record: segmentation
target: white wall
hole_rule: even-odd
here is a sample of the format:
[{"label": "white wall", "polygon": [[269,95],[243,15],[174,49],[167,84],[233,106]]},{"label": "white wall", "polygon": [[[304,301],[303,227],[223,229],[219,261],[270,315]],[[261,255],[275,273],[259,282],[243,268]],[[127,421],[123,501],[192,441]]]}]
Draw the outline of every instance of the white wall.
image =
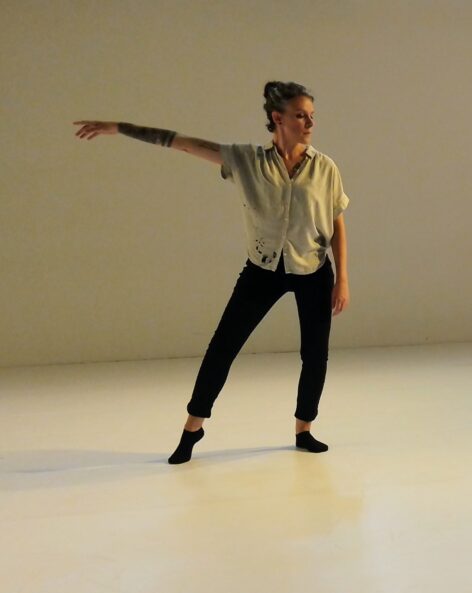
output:
[{"label": "white wall", "polygon": [[[346,211],[351,306],[333,319],[331,348],[464,341],[472,339],[470,254],[472,95],[470,71],[472,5],[467,2],[411,2],[279,0],[198,1],[14,1],[3,1],[0,37],[2,85],[0,239],[0,366],[99,361],[203,355],[246,258],[241,212],[236,187],[220,178],[218,166],[177,151],[118,136],[78,140],[72,121],[82,119],[125,121],[169,129],[215,141],[265,143],[271,136],[265,128],[262,91],[266,80],[298,81],[316,95],[317,123],[311,144],[337,162],[351,203]],[[298,350],[299,330],[293,293],[278,302],[248,341],[242,352]]]}]

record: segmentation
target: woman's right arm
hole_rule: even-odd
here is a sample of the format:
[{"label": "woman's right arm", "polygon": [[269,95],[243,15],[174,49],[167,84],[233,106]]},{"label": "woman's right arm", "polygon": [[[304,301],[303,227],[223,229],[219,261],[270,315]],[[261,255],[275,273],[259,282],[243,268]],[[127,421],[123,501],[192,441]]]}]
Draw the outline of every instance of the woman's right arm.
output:
[{"label": "woman's right arm", "polygon": [[75,135],[81,138],[88,137],[89,140],[100,134],[112,134],[121,133],[133,138],[166,147],[174,148],[205,159],[220,165],[224,164],[222,158],[220,151],[220,144],[198,138],[186,136],[170,130],[140,126],[124,122],[112,122],[90,121],[89,120],[72,122],[83,126],[77,131]]}]

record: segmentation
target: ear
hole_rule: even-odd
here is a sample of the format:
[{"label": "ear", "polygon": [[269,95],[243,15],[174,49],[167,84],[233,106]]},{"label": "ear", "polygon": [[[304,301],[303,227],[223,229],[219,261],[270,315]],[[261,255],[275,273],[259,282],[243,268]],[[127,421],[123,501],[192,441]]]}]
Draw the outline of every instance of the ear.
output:
[{"label": "ear", "polygon": [[282,114],[280,112],[276,111],[272,111],[271,113],[274,123],[280,124],[281,123],[280,119]]}]

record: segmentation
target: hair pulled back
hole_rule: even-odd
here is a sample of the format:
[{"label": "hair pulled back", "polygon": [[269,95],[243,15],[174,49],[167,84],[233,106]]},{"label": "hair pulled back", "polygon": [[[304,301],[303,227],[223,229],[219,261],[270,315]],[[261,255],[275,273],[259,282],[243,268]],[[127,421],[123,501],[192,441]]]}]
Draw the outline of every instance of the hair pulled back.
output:
[{"label": "hair pulled back", "polygon": [[275,131],[276,127],[272,117],[272,111],[284,112],[287,102],[296,97],[301,96],[305,96],[314,101],[314,98],[304,86],[293,82],[270,81],[265,84],[264,91],[264,97],[266,100],[263,107],[265,109],[269,123],[265,124],[270,133]]}]

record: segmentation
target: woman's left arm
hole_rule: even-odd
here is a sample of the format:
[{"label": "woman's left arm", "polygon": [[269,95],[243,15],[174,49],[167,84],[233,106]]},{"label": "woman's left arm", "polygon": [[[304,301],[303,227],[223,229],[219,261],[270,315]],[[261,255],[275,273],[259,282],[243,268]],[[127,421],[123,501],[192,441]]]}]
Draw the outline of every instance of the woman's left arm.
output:
[{"label": "woman's left arm", "polygon": [[334,231],[331,243],[332,252],[335,260],[336,272],[336,281],[332,293],[332,304],[333,314],[336,315],[345,309],[349,304],[350,297],[349,292],[347,268],[347,249],[346,230],[342,212],[334,221]]}]

